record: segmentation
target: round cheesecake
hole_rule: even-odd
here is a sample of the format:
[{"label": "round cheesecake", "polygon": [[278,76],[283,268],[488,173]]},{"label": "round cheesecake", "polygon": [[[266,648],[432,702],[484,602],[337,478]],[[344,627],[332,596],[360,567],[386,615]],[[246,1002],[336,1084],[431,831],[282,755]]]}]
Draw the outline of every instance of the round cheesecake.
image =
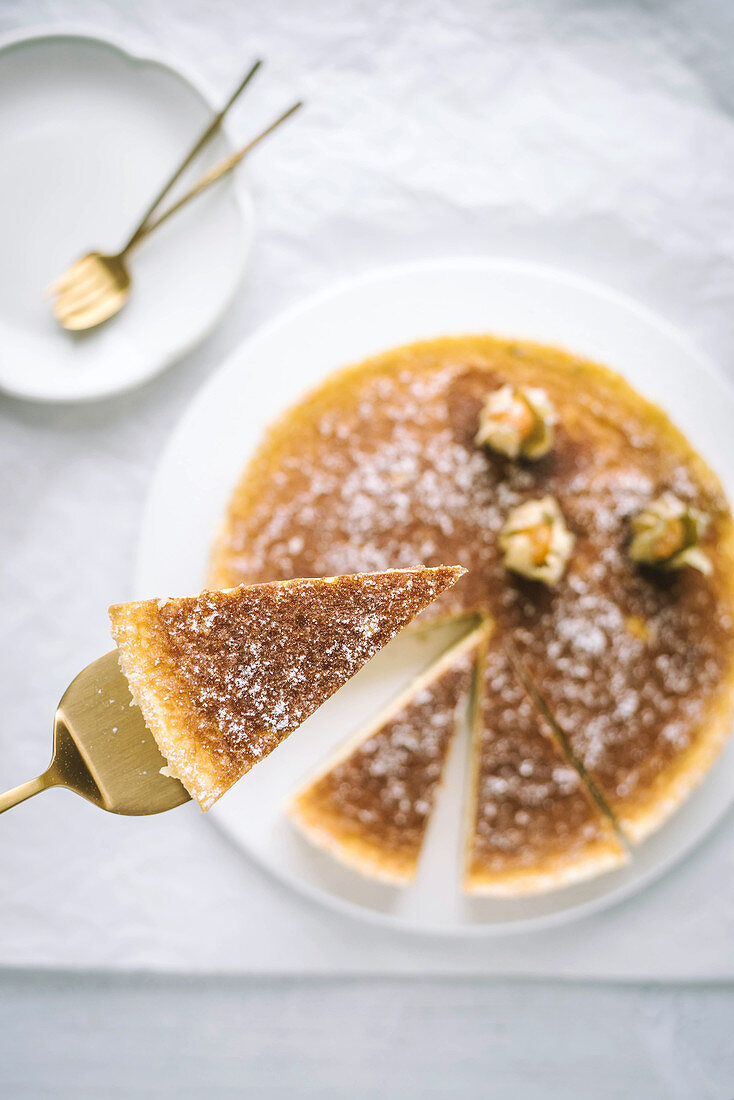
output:
[{"label": "round cheesecake", "polygon": [[[493,622],[493,646],[510,645],[533,688],[534,704],[583,784],[591,784],[613,826],[634,843],[645,837],[670,814],[710,766],[730,727],[734,705],[734,526],[719,480],[665,415],[612,370],[552,348],[489,337],[450,337],[399,348],[333,375],[273,425],[236,487],[213,552],[209,583],[216,586],[460,562],[469,572],[422,615],[419,622],[480,614]],[[541,388],[556,411],[553,447],[539,459],[509,458],[475,442],[481,413],[488,396],[504,386]],[[561,579],[552,586],[522,577],[506,568],[500,536],[510,514],[526,502],[552,497],[573,537],[573,550]],[[670,571],[637,563],[630,556],[631,520],[665,493],[708,518],[701,548],[712,568],[707,574],[690,567]],[[480,803],[473,813],[491,850],[488,821]],[[519,847],[527,808],[518,779]],[[492,678],[483,677],[479,690],[492,693]],[[562,799],[550,783],[547,797]],[[512,737],[511,721],[501,736]]]}]

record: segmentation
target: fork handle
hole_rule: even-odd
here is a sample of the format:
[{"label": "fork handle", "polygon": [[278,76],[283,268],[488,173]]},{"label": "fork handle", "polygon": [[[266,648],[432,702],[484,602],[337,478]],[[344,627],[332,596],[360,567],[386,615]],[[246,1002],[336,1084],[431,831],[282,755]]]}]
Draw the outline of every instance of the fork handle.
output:
[{"label": "fork handle", "polygon": [[57,784],[57,780],[49,768],[47,772],[16,787],[0,795],[0,814],[5,811],[48,788]]},{"label": "fork handle", "polygon": [[166,182],[149,206],[129,239],[123,251],[123,256],[146,232],[147,223],[158,206],[185,170],[208,142],[221,123],[230,108],[247,86],[262,64],[262,60],[257,60],[243,78],[222,108],[212,119],[194,145]]},{"label": "fork handle", "polygon": [[144,225],[130,241],[121,254],[123,257],[145,237],[149,235],[182,207],[217,181],[232,171],[252,149],[297,111],[304,104],[300,101],[294,104],[245,146],[218,163],[203,176],[201,180],[188,191],[173,205],[157,219]]}]

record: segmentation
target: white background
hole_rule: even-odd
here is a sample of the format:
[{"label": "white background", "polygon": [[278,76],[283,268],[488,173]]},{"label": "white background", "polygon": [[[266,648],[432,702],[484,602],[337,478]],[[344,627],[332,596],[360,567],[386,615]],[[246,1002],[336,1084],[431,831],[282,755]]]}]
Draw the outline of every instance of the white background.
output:
[{"label": "white background", "polygon": [[[655,307],[682,327],[731,374],[734,328],[734,73],[734,10],[726,3],[585,3],[571,0],[316,2],[107,2],[3,0],[0,30],[71,18],[170,53],[225,94],[252,54],[268,57],[268,72],[237,115],[242,135],[297,93],[310,105],[284,138],[263,149],[249,167],[258,206],[258,235],[247,281],[216,335],[180,365],[135,394],[87,407],[58,409],[0,398],[0,587],[5,635],[0,682],[0,786],[10,786],[45,767],[54,704],[76,671],[107,646],[105,606],[129,594],[137,529],[150,474],[170,429],[195,390],[242,337],[305,293],[377,264],[440,255],[499,253],[547,261],[596,277]],[[305,1064],[301,1093],[366,1095],[381,1085],[424,1096],[453,1080],[469,1095],[484,1095],[494,1066],[503,1096],[622,1095],[636,1079],[644,1096],[731,1096],[731,1059],[722,1046],[733,1017],[730,988],[675,990],[405,982],[204,984],[5,975],[1,1063],[8,1095],[107,1095],[106,1056],[124,1096],[150,1070],[158,1094],[197,1082],[290,1096]],[[5,965],[210,971],[249,968],[255,955],[263,971],[477,973],[718,980],[734,973],[734,822],[730,818],[696,855],[642,897],[599,918],[545,936],[458,946],[428,939],[418,943],[326,913],[250,868],[190,806],[150,822],[115,819],[62,792],[51,792],[4,817],[0,847],[0,959]],[[427,1077],[420,1069],[421,1036],[447,1054]],[[165,1059],[139,1050],[154,1027]],[[75,1075],[76,1090],[60,1086],[56,1068]],[[241,1042],[228,1046],[232,1018],[241,1024]],[[92,1058],[79,1033],[101,1041]],[[21,1041],[42,1055],[25,1064]],[[369,1061],[370,1044],[386,1073]],[[119,1058],[120,1040],[135,1057]]]}]

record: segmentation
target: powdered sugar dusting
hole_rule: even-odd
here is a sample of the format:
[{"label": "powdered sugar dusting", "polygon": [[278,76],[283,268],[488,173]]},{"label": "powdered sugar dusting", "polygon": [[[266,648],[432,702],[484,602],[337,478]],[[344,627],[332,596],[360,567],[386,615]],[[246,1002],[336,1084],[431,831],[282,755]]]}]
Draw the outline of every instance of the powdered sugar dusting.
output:
[{"label": "powdered sugar dusting", "polygon": [[268,484],[260,488],[247,513],[232,525],[224,553],[226,580],[260,580],[278,576],[305,576],[410,566],[417,561],[430,565],[445,561],[474,562],[482,545],[490,555],[503,517],[491,483],[486,485],[487,460],[483,453],[458,436],[445,400],[446,390],[462,369],[457,365],[428,376],[406,372],[369,379],[348,406],[323,412],[294,436],[291,446],[281,452]]},{"label": "powdered sugar dusting", "polygon": [[164,713],[175,749],[166,753],[184,783],[200,781],[198,759],[204,749],[207,761],[213,762],[224,789],[276,746],[461,573],[450,567],[432,570],[420,569],[343,577],[332,580],[302,580],[245,587],[229,591],[205,591],[198,597],[124,605],[111,609],[114,635],[120,646],[126,671],[150,725],[152,715]]},{"label": "powdered sugar dusting", "polygon": [[[490,612],[500,631],[512,636],[549,705],[613,806],[641,796],[694,740],[726,682],[734,648],[727,561],[717,558],[717,539],[730,513],[718,485],[696,465],[687,444],[618,380],[560,353],[482,338],[449,340],[402,351],[351,375],[296,417],[266,463],[255,464],[251,494],[247,475],[233,501],[228,530],[218,552],[219,581],[342,572],[454,560],[466,565],[469,573],[427,613]],[[630,515],[666,489],[713,517],[706,550],[715,562],[714,576],[706,579],[691,570],[670,577],[634,567],[626,552]],[[509,462],[474,445],[478,413],[489,390],[507,383],[543,386],[558,409],[560,421],[552,454],[535,463]],[[554,590],[510,576],[501,563],[497,535],[509,511],[525,500],[554,495],[577,542],[567,575]]]},{"label": "powdered sugar dusting", "polygon": [[341,842],[354,837],[386,854],[398,852],[405,858],[417,860],[451,740],[471,682],[474,653],[463,652],[434,678],[424,684],[408,702],[342,760],[304,792],[299,801],[309,817],[314,817]]},{"label": "powdered sugar dusting", "polygon": [[499,644],[490,646],[480,681],[480,698],[475,735],[476,772],[475,815],[469,846],[469,871],[475,874],[494,875],[573,860],[591,844],[608,837],[608,828],[581,785],[576,771],[566,763],[548,727],[517,680]]}]

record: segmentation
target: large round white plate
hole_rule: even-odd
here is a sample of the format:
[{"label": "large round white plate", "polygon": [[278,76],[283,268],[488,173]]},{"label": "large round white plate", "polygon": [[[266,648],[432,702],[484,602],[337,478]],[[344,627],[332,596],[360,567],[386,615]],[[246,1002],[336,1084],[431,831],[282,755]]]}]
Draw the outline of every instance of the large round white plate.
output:
[{"label": "large round white plate", "polygon": [[[243,345],[199,394],[179,425],[162,460],[150,494],[140,542],[136,590],[140,597],[185,593],[202,587],[211,541],[234,482],[269,421],[333,369],[403,342],[450,333],[491,332],[562,345],[618,369],[642,392],[663,405],[722,476],[730,496],[734,491],[734,401],[728,384],[668,324],[616,294],[579,279],[547,269],[510,262],[459,260],[390,270],[344,285],[285,314]],[[466,934],[518,931],[558,922],[607,906],[639,889],[697,844],[731,804],[734,791],[734,743],[727,748],[703,784],[662,830],[640,847],[630,865],[591,881],[542,896],[517,900],[467,899],[461,896],[458,873],[462,784],[465,767],[466,737],[457,739],[416,882],[403,892],[367,881],[309,847],[282,816],[282,801],[333,748],[370,716],[444,645],[453,626],[424,637],[398,639],[214,807],[209,815],[241,848],[279,876],[344,910],[414,930]]]},{"label": "large round white plate", "polygon": [[[252,210],[241,179],[223,182],[174,218],[131,255],[132,294],[122,313],[97,330],[74,336],[62,330],[54,320],[45,290],[73,260],[94,247],[113,252],[121,246],[162,184],[202,130],[212,111],[210,97],[165,62],[140,56],[114,43],[74,33],[2,39],[0,50],[0,388],[27,398],[64,401],[106,396],[138,384],[175,360],[207,334],[228,304],[240,280],[251,234]],[[188,183],[232,146],[221,133],[187,176]]]}]

